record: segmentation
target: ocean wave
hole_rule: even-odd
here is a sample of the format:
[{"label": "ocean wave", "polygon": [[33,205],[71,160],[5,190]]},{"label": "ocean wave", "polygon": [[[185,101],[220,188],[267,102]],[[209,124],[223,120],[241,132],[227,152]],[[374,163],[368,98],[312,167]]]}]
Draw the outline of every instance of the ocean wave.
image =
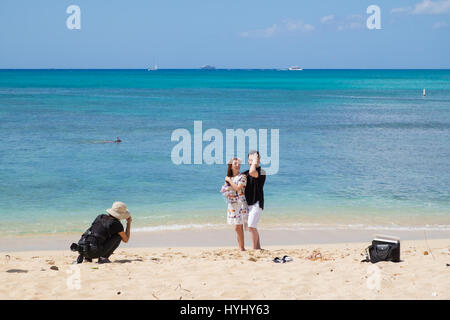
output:
[{"label": "ocean wave", "polygon": [[[284,230],[288,231],[313,230],[329,231],[334,230],[369,230],[402,231],[450,231],[450,225],[425,225],[421,226],[385,225],[346,224],[327,225],[316,223],[300,223],[302,224],[275,225],[261,226],[260,228],[264,230]],[[149,232],[172,231],[176,231],[192,229],[226,229],[229,225],[205,223],[207,224],[175,224],[141,227],[133,229],[133,232]]]},{"label": "ocean wave", "polygon": [[285,230],[289,231],[304,230],[375,230],[398,231],[450,231],[450,225],[432,225],[414,226],[392,225],[375,225],[353,224],[321,225],[323,224],[295,224],[287,226],[268,226],[263,229],[270,230]]},{"label": "ocean wave", "polygon": [[162,225],[154,226],[142,227],[133,229],[133,232],[148,232],[169,231],[174,231],[190,229],[215,229],[224,228],[224,225],[220,224],[174,224],[170,225]]}]

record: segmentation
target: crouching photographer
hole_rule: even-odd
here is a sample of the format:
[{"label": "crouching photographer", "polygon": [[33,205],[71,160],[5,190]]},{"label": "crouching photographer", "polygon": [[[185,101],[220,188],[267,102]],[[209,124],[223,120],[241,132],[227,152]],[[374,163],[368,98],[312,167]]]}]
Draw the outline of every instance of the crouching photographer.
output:
[{"label": "crouching photographer", "polygon": [[[132,219],[126,205],[122,202],[114,202],[111,208],[106,210],[107,214],[102,214],[96,217],[90,228],[84,232],[77,244],[73,242],[70,248],[74,252],[78,251],[79,255],[76,262],[81,263],[85,260],[91,263],[93,258],[98,258],[98,263],[110,263],[109,257],[118,247],[122,241],[127,242],[129,241],[131,224]],[[120,220],[123,219],[127,220],[126,232]]]}]

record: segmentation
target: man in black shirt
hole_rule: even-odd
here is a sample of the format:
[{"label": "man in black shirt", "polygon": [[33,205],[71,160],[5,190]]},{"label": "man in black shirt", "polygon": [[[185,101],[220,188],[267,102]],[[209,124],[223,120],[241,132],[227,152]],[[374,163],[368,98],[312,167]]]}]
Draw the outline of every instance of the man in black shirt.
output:
[{"label": "man in black shirt", "polygon": [[[121,241],[128,242],[130,234],[131,223],[132,219],[126,205],[122,202],[115,202],[111,208],[106,210],[109,215],[103,214],[97,216],[91,226],[82,236],[78,244],[72,244],[71,250],[80,252],[76,263],[82,263],[84,259],[91,263],[93,258],[98,258],[98,263],[109,263],[109,257],[120,244]],[[127,224],[125,233],[122,223],[119,221],[126,218]]]},{"label": "man in black shirt", "polygon": [[243,173],[247,176],[247,182],[245,190],[245,195],[248,206],[248,227],[250,232],[251,232],[253,244],[253,249],[261,249],[259,233],[258,234],[257,226],[264,207],[264,196],[263,189],[266,177],[265,172],[260,166],[260,157],[258,151],[250,151],[248,158],[250,169]]}]

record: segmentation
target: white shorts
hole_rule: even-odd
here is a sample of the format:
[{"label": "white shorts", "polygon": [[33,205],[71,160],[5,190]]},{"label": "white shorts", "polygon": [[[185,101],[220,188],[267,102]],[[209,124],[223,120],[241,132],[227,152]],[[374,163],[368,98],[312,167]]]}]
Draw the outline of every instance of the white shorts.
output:
[{"label": "white shorts", "polygon": [[257,225],[260,219],[262,212],[262,210],[259,205],[259,201],[253,205],[249,205],[248,208],[248,227],[255,228],[257,228]]}]

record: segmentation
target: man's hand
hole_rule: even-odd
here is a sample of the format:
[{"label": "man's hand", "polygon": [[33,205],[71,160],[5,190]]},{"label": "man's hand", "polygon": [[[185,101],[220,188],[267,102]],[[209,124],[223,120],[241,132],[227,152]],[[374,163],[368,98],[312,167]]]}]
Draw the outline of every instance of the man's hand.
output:
[{"label": "man's hand", "polygon": [[132,218],[130,215],[130,217],[126,219],[127,223],[131,223],[132,222]]},{"label": "man's hand", "polygon": [[249,163],[250,165],[253,164],[254,156],[254,154],[250,154],[252,155],[249,155]]},{"label": "man's hand", "polygon": [[253,160],[258,168],[259,165],[260,163],[260,158],[258,154],[256,153],[255,152],[253,159]]},{"label": "man's hand", "polygon": [[259,176],[257,169],[259,166],[259,155],[256,153],[255,153],[251,155],[251,163],[249,171],[249,175],[254,178],[258,178]]}]

